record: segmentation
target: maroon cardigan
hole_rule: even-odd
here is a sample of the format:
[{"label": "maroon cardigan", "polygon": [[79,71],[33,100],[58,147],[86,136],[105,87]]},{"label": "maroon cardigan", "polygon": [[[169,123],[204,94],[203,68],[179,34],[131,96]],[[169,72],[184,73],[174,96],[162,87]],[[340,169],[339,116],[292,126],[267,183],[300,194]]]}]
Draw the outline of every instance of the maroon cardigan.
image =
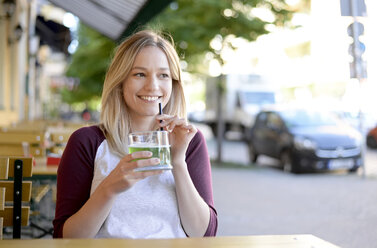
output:
[{"label": "maroon cardigan", "polygon": [[[64,223],[67,219],[78,211],[85,203],[89,199],[94,170],[94,163],[97,150],[100,145],[106,138],[98,126],[83,127],[73,133],[70,138],[61,159],[58,170],[57,181],[57,197],[55,218],[53,222],[54,228],[54,238],[61,238]],[[204,236],[215,236],[217,231],[217,213],[214,207],[212,188],[211,169],[208,152],[205,140],[201,132],[199,130],[190,143],[186,155],[186,161],[191,178],[198,192],[210,208],[210,219],[208,227]]]}]

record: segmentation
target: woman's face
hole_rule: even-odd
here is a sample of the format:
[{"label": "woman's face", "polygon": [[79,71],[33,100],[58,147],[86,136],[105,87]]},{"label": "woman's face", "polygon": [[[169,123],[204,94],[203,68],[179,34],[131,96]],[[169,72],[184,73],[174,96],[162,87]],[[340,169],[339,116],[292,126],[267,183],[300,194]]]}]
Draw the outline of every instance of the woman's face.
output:
[{"label": "woman's face", "polygon": [[170,98],[172,90],[172,80],[168,60],[164,52],[159,47],[149,46],[142,49],[137,56],[130,72],[123,84],[123,93],[124,99],[127,105],[132,118],[148,117],[157,115],[159,111],[159,103],[161,102],[163,107],[166,105]]}]

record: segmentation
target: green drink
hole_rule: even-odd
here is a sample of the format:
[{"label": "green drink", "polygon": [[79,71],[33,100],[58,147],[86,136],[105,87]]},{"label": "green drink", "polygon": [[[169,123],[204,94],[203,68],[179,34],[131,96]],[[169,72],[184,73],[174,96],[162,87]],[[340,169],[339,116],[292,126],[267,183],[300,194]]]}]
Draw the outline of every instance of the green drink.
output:
[{"label": "green drink", "polygon": [[165,131],[152,131],[148,132],[138,132],[129,134],[129,145],[128,149],[130,154],[137,151],[149,151],[153,153],[152,157],[159,158],[160,160],[160,164],[156,165],[139,168],[134,169],[134,171],[162,170],[168,170],[172,169],[170,155],[170,147],[168,139],[168,133]]}]

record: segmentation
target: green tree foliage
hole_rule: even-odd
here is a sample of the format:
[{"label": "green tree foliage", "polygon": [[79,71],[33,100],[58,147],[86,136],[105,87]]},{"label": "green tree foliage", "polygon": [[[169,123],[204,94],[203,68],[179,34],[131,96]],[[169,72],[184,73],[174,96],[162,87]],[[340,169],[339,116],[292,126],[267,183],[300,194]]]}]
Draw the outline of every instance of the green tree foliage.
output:
[{"label": "green tree foliage", "polygon": [[79,45],[76,51],[71,57],[71,61],[67,70],[66,76],[79,78],[79,84],[73,90],[67,89],[62,89],[62,95],[63,101],[70,103],[81,102],[98,99],[101,95],[103,83],[107,68],[110,62],[113,51],[116,45],[115,42],[90,28],[80,23],[78,37]]},{"label": "green tree foliage", "polygon": [[[220,55],[223,48],[226,47],[234,48],[232,44],[232,38],[242,38],[249,41],[254,41],[261,35],[268,33],[267,26],[268,24],[280,26],[288,25],[294,11],[291,6],[287,5],[284,0],[224,0],[220,1],[216,0],[179,0],[174,2],[151,22],[151,26],[161,27],[172,35],[175,41],[179,53],[182,59],[188,62],[188,71],[199,72],[203,72],[203,54],[218,60],[222,66],[223,61]],[[275,20],[269,22],[261,19],[251,13],[254,8],[262,8],[268,10]],[[221,43],[221,47],[217,48],[211,47],[210,43],[213,39],[217,39]]]},{"label": "green tree foliage", "polygon": [[[225,47],[233,47],[231,40],[238,37],[251,41],[256,40],[258,36],[268,33],[267,25],[276,25],[280,26],[287,25],[295,9],[285,3],[285,0],[178,0],[174,2],[148,24],[154,28],[159,27],[173,36],[180,58],[188,62],[187,71],[206,74],[206,65],[203,60],[204,56],[216,58],[222,66],[221,50]],[[104,77],[115,43],[102,35],[80,24],[79,41],[79,46],[73,57],[66,76],[78,77],[81,81],[77,88],[72,91],[63,90],[63,99],[69,103],[88,100],[100,97]],[[259,18],[252,14],[253,8],[266,8],[274,17],[273,21],[268,22]],[[209,44],[214,39],[220,41],[221,47],[214,47]],[[309,0],[301,0],[305,3],[309,3]]]}]

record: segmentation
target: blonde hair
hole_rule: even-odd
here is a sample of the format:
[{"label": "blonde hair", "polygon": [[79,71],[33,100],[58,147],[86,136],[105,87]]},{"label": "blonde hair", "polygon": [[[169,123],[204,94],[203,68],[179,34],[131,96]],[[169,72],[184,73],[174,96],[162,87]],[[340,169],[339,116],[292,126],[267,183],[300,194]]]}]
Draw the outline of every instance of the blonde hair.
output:
[{"label": "blonde hair", "polygon": [[[162,111],[166,114],[176,115],[182,118],[186,118],[186,107],[181,75],[181,70],[178,56],[173,44],[173,39],[168,35],[163,36],[162,34],[149,30],[144,30],[136,33],[129,37],[116,48],[114,57],[108,69],[104,83],[101,101],[101,113],[100,118],[101,122],[100,126],[106,138],[111,150],[116,154],[122,157],[127,154],[127,137],[131,130],[131,122],[127,106],[124,100],[123,93],[123,83],[130,72],[133,64],[137,55],[144,47],[153,46],[160,48],[166,54],[171,72],[172,82],[172,91],[171,96],[167,104]],[[169,41],[164,37],[170,37]]]}]

